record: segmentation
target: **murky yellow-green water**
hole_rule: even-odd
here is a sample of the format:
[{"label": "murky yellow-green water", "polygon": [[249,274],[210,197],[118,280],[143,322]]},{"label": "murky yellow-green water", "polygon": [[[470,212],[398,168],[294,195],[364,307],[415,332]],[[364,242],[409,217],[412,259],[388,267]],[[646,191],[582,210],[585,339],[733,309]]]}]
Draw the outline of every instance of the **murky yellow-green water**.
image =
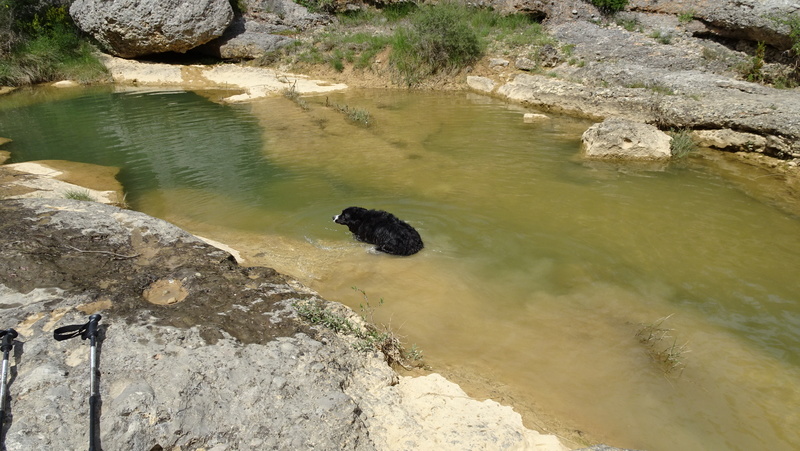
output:
[{"label": "murky yellow-green water", "polygon": [[[221,106],[189,92],[98,92],[26,105],[21,96],[0,98],[0,135],[16,140],[8,147],[16,161],[59,158],[120,166],[131,206],[240,249],[250,264],[268,265],[298,278],[327,297],[358,308],[365,301],[352,287],[363,289],[376,309],[373,319],[389,325],[424,352],[428,364],[463,382],[473,381],[525,414],[529,427],[553,427],[557,433],[573,428],[610,445],[653,450],[797,449],[800,445],[800,218],[751,198],[712,171],[698,157],[661,168],[643,168],[585,163],[576,156],[587,122],[560,117],[538,124],[524,124],[521,108],[472,94],[356,91],[309,99],[309,111],[281,97],[245,105]],[[389,210],[418,228],[427,248],[408,259],[375,254],[330,219],[350,204]],[[635,336],[639,328],[669,316],[662,326],[673,330],[658,346],[687,345],[680,358],[686,367],[667,376]],[[367,128],[349,123],[331,104],[369,110],[373,124]],[[560,429],[553,425],[552,418],[563,418]]]}]

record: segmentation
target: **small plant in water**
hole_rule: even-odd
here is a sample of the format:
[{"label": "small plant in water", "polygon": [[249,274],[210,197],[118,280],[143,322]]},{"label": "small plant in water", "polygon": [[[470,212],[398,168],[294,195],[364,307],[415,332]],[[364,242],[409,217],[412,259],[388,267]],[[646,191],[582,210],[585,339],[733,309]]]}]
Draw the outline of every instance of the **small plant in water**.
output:
[{"label": "small plant in water", "polygon": [[292,101],[302,108],[304,110],[309,110],[309,106],[307,102],[301,97],[299,93],[296,89],[296,81],[292,86],[283,90],[282,91],[283,96]]},{"label": "small plant in water", "polygon": [[91,195],[88,190],[80,190],[74,189],[76,190],[69,190],[64,193],[64,198],[74,200],[88,201],[95,202],[97,201]]},{"label": "small plant in water", "polygon": [[367,126],[373,125],[370,113],[366,110],[358,108],[352,108],[346,105],[331,102],[326,97],[326,101],[325,105],[345,115],[350,121],[360,125]]},{"label": "small plant in water", "polygon": [[685,157],[697,149],[697,148],[691,136],[691,132],[687,129],[669,132],[672,138],[670,145],[671,152],[674,157],[681,158]]},{"label": "small plant in water", "polygon": [[671,337],[669,333],[675,330],[664,327],[664,323],[673,316],[669,315],[649,324],[642,324],[636,335],[640,343],[644,345],[648,354],[661,368],[665,374],[670,375],[679,370],[678,377],[682,373],[686,366],[684,359],[685,354],[689,352],[687,343],[679,345],[676,338]]}]

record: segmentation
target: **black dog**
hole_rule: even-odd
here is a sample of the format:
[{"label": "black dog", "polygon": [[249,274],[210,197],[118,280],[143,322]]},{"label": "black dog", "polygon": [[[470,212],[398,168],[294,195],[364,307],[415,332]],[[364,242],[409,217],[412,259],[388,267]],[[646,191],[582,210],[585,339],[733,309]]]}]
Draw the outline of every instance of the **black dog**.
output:
[{"label": "black dog", "polygon": [[375,244],[377,250],[386,253],[405,256],[415,254],[423,248],[423,243],[419,234],[413,227],[387,212],[378,210],[371,210],[359,207],[349,207],[333,218],[336,223],[346,225],[359,241]]}]

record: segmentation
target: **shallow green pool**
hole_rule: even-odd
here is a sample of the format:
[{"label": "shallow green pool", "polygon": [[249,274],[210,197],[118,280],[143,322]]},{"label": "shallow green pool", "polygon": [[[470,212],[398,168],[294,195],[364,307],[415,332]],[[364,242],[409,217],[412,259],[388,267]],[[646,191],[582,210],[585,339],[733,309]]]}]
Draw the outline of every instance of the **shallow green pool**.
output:
[{"label": "shallow green pool", "polygon": [[[588,163],[577,157],[587,122],[562,117],[538,124],[524,124],[522,108],[473,94],[390,91],[357,91],[308,98],[309,111],[281,97],[243,105],[220,105],[192,92],[84,90],[64,92],[32,91],[0,97],[0,136],[10,137],[13,161],[64,159],[120,167],[130,206],[239,248],[250,264],[268,265],[299,278],[326,297],[358,308],[365,301],[352,287],[364,290],[373,305],[384,299],[373,319],[389,325],[424,352],[428,363],[457,380],[478,380],[524,414],[528,427],[539,427],[539,412],[567,419],[564,425],[615,446],[655,450],[798,449],[800,435],[800,219],[746,195],[695,158],[653,169]],[[374,254],[330,219],[349,205],[388,209],[420,230],[427,249],[409,259]],[[656,347],[685,346],[679,369],[668,376],[648,355],[636,331],[669,316],[660,328],[673,330]],[[353,124],[331,105],[367,110],[372,120],[370,127]]]}]

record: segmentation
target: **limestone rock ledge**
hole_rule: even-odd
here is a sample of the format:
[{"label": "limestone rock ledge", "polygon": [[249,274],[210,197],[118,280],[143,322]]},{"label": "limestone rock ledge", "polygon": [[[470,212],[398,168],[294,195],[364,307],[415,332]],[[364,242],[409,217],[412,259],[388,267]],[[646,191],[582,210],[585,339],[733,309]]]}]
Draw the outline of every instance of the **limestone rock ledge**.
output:
[{"label": "limestone rock ledge", "polygon": [[[0,200],[0,308],[3,312],[2,328],[14,328],[20,333],[10,359],[9,402],[5,443],[8,450],[85,448],[88,440],[89,344],[78,339],[56,342],[51,334],[57,326],[85,323],[89,314],[102,313],[99,360],[101,407],[99,438],[103,449],[359,449],[514,449],[565,450],[556,438],[525,429],[518,414],[494,402],[471,400],[455,385],[434,374],[419,378],[399,378],[380,356],[355,350],[349,338],[300,321],[292,305],[305,301],[323,302],[315,293],[268,268],[242,268],[226,253],[163,221],[139,213],[97,203],[62,199]],[[143,293],[161,281],[180,288],[185,295],[171,303],[150,304]]]},{"label": "limestone rock ledge", "polygon": [[101,55],[100,60],[108,70],[115,84],[122,86],[143,86],[174,87],[182,89],[225,89],[239,92],[222,100],[229,102],[241,102],[278,94],[285,89],[292,89],[301,94],[322,93],[346,89],[348,85],[329,83],[324,81],[311,79],[307,76],[281,72],[272,69],[231,64],[211,66],[194,65],[182,66],[160,63],[153,63],[117,58],[110,55]]},{"label": "limestone rock ledge", "polygon": [[[124,204],[124,195],[122,186],[115,178],[120,168],[57,160],[9,164],[0,166],[0,199],[42,198],[49,197],[63,198],[68,197],[81,197],[106,204],[119,205]],[[5,160],[0,159],[0,165]]]}]

